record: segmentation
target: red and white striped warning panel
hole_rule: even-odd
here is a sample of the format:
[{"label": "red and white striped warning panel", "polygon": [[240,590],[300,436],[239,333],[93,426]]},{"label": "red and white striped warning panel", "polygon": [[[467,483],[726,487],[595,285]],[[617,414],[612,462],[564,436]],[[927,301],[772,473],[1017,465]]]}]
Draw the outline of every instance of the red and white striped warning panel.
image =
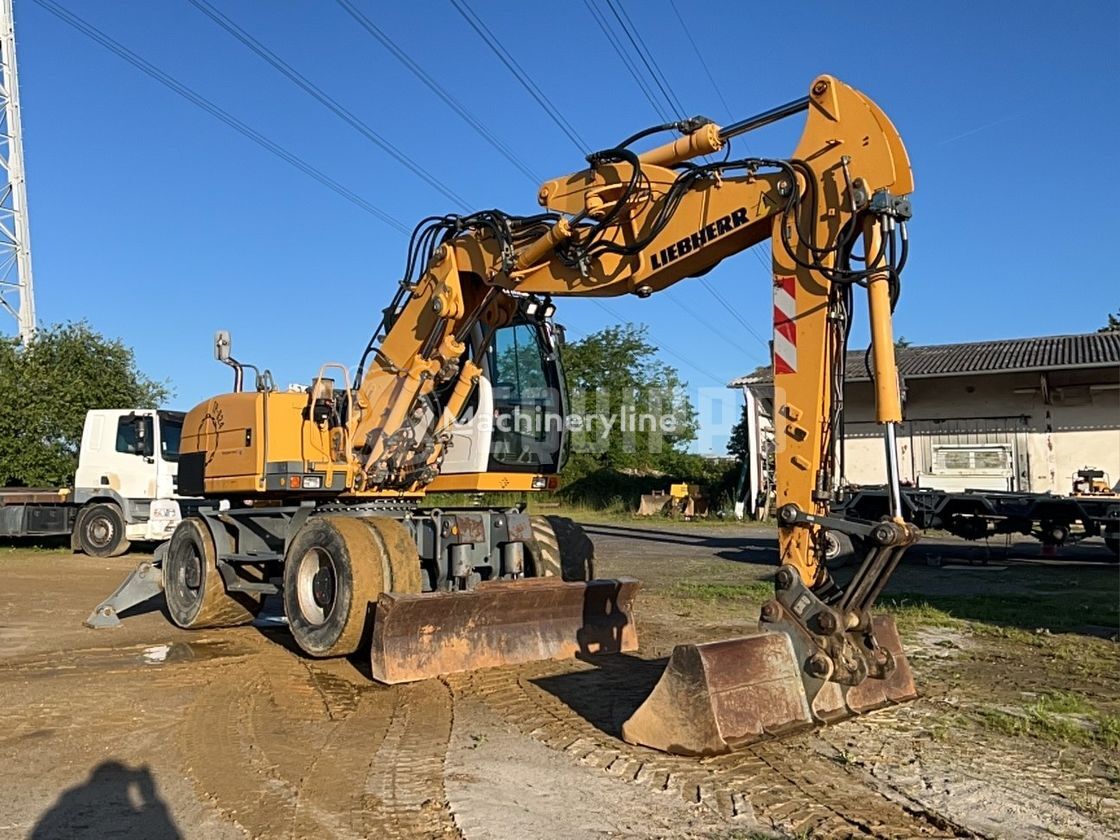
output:
[{"label": "red and white striped warning panel", "polygon": [[796,279],[795,277],[776,277],[774,285],[773,305],[774,311],[774,323],[773,346],[775,375],[793,373],[797,371]]}]

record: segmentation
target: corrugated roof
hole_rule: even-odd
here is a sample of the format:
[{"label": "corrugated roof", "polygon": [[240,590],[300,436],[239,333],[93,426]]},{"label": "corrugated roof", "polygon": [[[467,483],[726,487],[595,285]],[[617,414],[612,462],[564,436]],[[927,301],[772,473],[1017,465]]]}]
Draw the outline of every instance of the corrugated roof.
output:
[{"label": "corrugated roof", "polygon": [[[936,345],[912,346],[897,349],[896,355],[898,368],[904,378],[926,378],[1001,372],[1053,370],[1120,365],[1120,331]],[[869,379],[865,366],[865,351],[848,351],[846,363],[848,381],[865,381]],[[773,370],[767,365],[734,380],[729,387],[771,382]]]}]

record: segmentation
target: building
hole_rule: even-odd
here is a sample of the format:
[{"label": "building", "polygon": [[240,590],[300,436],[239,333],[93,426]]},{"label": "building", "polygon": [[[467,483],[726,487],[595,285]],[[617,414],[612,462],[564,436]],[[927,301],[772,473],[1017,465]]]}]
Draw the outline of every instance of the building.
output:
[{"label": "building", "polygon": [[[1120,331],[898,348],[897,357],[902,383],[905,421],[898,430],[898,454],[902,481],[919,486],[950,490],[977,489],[1069,493],[1074,472],[1087,466],[1106,471],[1111,485],[1120,480]],[[882,484],[885,480],[882,431],[874,421],[873,391],[863,351],[849,352],[846,365],[845,411],[846,475],[851,484]],[[772,371],[767,367],[730,382],[729,387],[743,388],[760,408],[764,428],[772,410]]]}]

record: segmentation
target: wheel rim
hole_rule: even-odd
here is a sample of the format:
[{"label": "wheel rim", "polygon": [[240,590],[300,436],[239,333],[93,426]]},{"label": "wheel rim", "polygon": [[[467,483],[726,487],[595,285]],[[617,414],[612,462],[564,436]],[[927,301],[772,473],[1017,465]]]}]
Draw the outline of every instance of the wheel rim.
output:
[{"label": "wheel rim", "polygon": [[99,515],[91,518],[88,522],[86,528],[87,541],[93,546],[100,549],[111,545],[115,532],[114,524],[107,516]]},{"label": "wheel rim", "polygon": [[177,555],[174,566],[174,581],[179,600],[186,604],[193,604],[198,600],[202,582],[202,559],[197,548],[194,544],[189,544]]},{"label": "wheel rim", "polygon": [[338,594],[337,582],[338,578],[336,563],[332,555],[321,547],[315,547],[308,550],[299,560],[296,578],[296,595],[301,615],[312,626],[322,626],[334,609]]},{"label": "wheel rim", "polygon": [[824,551],[824,556],[826,560],[834,560],[840,553],[840,545],[836,536],[831,533],[826,532],[825,536]]}]

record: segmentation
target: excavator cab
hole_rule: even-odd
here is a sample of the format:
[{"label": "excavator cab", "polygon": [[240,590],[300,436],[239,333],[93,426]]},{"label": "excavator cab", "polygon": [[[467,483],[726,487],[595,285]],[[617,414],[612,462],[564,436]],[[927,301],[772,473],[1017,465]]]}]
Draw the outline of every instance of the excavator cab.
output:
[{"label": "excavator cab", "polygon": [[[478,363],[481,369],[478,385],[449,431],[452,436],[441,467],[441,475],[472,473],[530,473],[536,476],[551,476],[560,472],[566,459],[568,441],[567,400],[561,356],[561,329],[546,315],[537,313],[542,304],[532,302],[522,306],[533,314],[519,314],[513,322],[486,333],[480,328],[475,330],[465,355]],[[436,395],[442,405],[450,392]]]}]

